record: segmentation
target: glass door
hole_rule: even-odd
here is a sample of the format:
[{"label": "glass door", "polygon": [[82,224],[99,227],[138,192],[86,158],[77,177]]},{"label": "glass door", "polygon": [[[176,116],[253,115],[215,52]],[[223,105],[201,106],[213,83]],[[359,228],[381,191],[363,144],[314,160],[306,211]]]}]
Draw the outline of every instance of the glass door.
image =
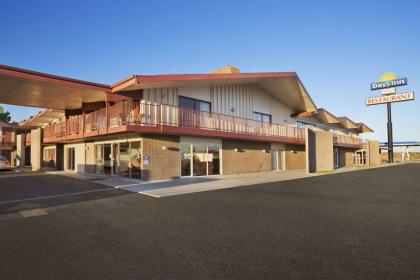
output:
[{"label": "glass door", "polygon": [[110,157],[111,161],[111,165],[112,173],[110,174],[114,175],[118,175],[119,173],[119,145],[118,143],[115,143],[111,144],[112,148],[112,156]]},{"label": "glass door", "polygon": [[271,151],[272,169],[274,171],[279,171],[284,169],[283,160],[284,151],[281,149],[272,149]]},{"label": "glass door", "polygon": [[119,146],[119,161],[118,166],[119,164],[119,169],[118,171],[119,175],[124,177],[128,177],[130,176],[129,171],[129,151],[130,153],[129,147],[129,143],[127,142],[125,143],[120,143]]},{"label": "glass door", "polygon": [[219,145],[216,145],[212,146],[208,146],[207,149],[207,153],[208,171],[208,175],[219,175],[220,173],[220,147]]},{"label": "glass door", "polygon": [[271,152],[272,169],[273,171],[277,171],[278,169],[278,150],[276,149],[272,149]]},{"label": "glass door", "polygon": [[129,158],[129,169],[130,177],[132,178],[141,179],[141,162],[142,158],[141,153],[141,143],[140,141],[136,141],[134,142],[130,142],[129,145],[130,149]]},{"label": "glass door", "polygon": [[67,165],[69,170],[75,171],[75,149],[73,146],[72,148],[68,148],[68,163]]},{"label": "glass door", "polygon": [[192,167],[191,160],[192,160],[191,153],[191,145],[189,144],[181,144],[181,176],[192,176],[192,172],[191,165]]},{"label": "glass door", "polygon": [[111,151],[111,145],[109,144],[103,144],[103,162],[104,160],[103,173],[106,175],[111,175],[112,171]]},{"label": "glass door", "polygon": [[207,175],[207,162],[208,164],[207,158],[206,145],[200,144],[197,144],[193,145],[193,176],[203,176]]},{"label": "glass door", "polygon": [[103,149],[103,145],[95,145],[95,166],[94,171],[95,169],[95,174],[103,174],[104,172],[104,166]]}]

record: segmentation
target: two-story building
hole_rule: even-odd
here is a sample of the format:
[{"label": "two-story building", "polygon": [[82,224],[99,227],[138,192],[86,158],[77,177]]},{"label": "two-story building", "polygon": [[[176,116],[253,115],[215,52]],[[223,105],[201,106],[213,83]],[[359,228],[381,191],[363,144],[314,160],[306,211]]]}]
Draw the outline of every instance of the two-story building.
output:
[{"label": "two-story building", "polygon": [[[30,128],[23,127],[18,125],[18,123],[12,122],[7,122],[0,119],[0,155],[5,156],[10,163],[13,168],[18,164],[20,164],[21,159],[17,157],[16,151],[17,145],[16,139],[18,134],[25,134],[29,132]],[[29,151],[29,143],[24,143],[24,146],[26,146],[26,152],[28,155]],[[30,165],[30,161],[25,163],[23,160],[22,165]]]},{"label": "two-story building", "polygon": [[[103,85],[5,66],[0,66],[0,102],[30,106],[49,108],[21,124],[40,127],[31,131],[31,159],[34,170],[46,167],[100,174],[116,175],[147,180],[167,179],[180,177],[246,173],[276,170],[308,169],[309,163],[316,160],[321,163],[322,153],[309,152],[315,147],[324,149],[330,158],[336,161],[335,166],[352,165],[357,161],[356,153],[366,148],[358,135],[371,130],[366,125],[354,122],[345,117],[337,118],[326,110],[318,109],[295,72],[241,73],[238,68],[229,66],[204,74],[146,75],[132,75],[112,85]],[[321,130],[326,134],[327,142],[309,140],[307,133],[308,129],[312,131]],[[13,91],[13,96],[2,96],[6,90]],[[334,168],[333,163],[327,163],[327,168]]]}]

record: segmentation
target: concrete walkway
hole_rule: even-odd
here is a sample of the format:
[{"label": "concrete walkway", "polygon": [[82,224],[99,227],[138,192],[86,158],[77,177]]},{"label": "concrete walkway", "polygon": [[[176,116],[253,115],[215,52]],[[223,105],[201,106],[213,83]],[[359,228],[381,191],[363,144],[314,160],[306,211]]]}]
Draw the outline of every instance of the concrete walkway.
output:
[{"label": "concrete walkway", "polygon": [[332,174],[377,168],[381,168],[396,165],[385,164],[377,167],[360,167],[342,168],[329,172],[308,174],[303,170],[253,173],[249,174],[233,175],[223,175],[203,177],[194,177],[160,181],[144,182],[138,180],[119,177],[106,177],[98,175],[91,175],[72,173],[60,171],[48,172],[50,174],[62,175],[84,180],[92,180],[97,183],[113,187],[154,197],[158,198],[163,197],[223,189],[281,181],[293,180],[298,179],[316,176],[323,176]]}]

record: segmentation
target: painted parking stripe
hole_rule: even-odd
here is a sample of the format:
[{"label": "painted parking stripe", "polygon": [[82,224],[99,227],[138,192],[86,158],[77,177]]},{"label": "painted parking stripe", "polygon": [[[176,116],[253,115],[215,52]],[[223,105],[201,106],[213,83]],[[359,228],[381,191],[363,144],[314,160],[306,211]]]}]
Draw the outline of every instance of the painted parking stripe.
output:
[{"label": "painted parking stripe", "polygon": [[39,209],[36,209],[20,211],[21,216],[25,218],[31,217],[42,216],[48,215],[47,211],[46,211],[43,209],[37,208]]},{"label": "painted parking stripe", "polygon": [[156,198],[160,198],[160,196],[155,195],[145,192],[141,192],[141,191],[137,193],[149,196]]},{"label": "painted parking stripe", "polygon": [[52,198],[64,197],[68,196],[79,195],[89,193],[105,191],[114,190],[114,188],[108,188],[110,189],[90,190],[92,191],[77,192],[65,194],[56,195],[39,197],[25,199],[15,200],[6,201],[0,202],[0,204],[4,204],[21,202],[37,200]]},{"label": "painted parking stripe", "polygon": [[134,184],[132,184],[120,185],[113,187],[118,189],[119,188],[129,187],[130,186],[141,185],[141,183],[132,183]]}]

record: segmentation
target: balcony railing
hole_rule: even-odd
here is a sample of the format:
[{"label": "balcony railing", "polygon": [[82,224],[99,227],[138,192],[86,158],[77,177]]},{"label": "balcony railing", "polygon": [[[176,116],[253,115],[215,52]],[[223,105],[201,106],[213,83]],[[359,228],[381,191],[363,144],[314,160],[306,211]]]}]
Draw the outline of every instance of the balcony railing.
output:
[{"label": "balcony railing", "polygon": [[163,128],[170,129],[174,133],[182,134],[189,129],[197,129],[201,131],[200,135],[216,136],[221,135],[225,136],[230,135],[234,138],[233,133],[239,134],[243,137],[269,137],[272,141],[277,137],[289,142],[304,143],[305,134],[304,129],[286,125],[262,122],[244,118],[202,111],[163,104],[152,104],[128,100],[88,114],[71,117],[62,122],[51,125],[43,130],[43,137],[45,142],[49,142],[80,138],[119,131],[118,128],[128,125],[131,129],[136,128],[140,131],[146,127],[151,128],[156,128],[156,132],[164,132]]},{"label": "balcony railing", "polygon": [[362,147],[364,143],[363,140],[357,137],[348,136],[346,135],[335,134],[333,135],[334,145],[343,146],[349,146]]},{"label": "balcony railing", "polygon": [[0,145],[3,146],[14,146],[15,144],[15,139],[11,133],[6,132],[6,133],[1,136],[0,139]]}]

